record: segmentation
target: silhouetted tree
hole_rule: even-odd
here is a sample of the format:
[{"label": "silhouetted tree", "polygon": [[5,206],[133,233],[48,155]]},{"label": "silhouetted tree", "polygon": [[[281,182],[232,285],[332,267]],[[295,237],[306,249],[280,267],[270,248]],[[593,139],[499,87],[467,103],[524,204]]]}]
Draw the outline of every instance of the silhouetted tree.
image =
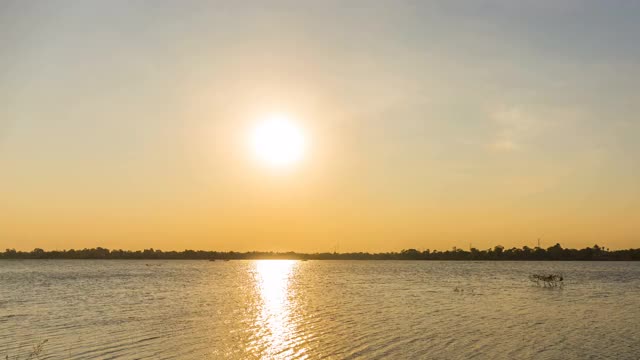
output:
[{"label": "silhouetted tree", "polygon": [[141,251],[119,250],[111,250],[101,247],[77,250],[47,251],[37,248],[29,252],[18,251],[14,249],[7,249],[0,255],[0,259],[188,259],[192,260],[223,259],[308,259],[344,260],[348,259],[359,260],[452,260],[596,260],[600,261],[613,260],[636,261],[640,260],[640,249],[612,250],[596,245],[582,249],[564,249],[559,243],[546,249],[537,247],[533,249],[525,246],[521,249],[515,248],[506,249],[498,245],[492,249],[482,250],[472,248],[468,251],[456,248],[448,251],[405,249],[399,252],[373,253],[358,252],[354,253],[325,253],[303,254],[291,252],[278,253],[270,252],[247,252],[243,253],[233,252],[202,251],[186,250],[180,252],[174,251],[165,252],[152,248]]}]

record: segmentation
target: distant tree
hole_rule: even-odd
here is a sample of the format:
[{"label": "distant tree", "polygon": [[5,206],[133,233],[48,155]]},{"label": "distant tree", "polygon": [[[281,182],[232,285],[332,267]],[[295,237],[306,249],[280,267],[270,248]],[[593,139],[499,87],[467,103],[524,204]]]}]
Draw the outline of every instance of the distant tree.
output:
[{"label": "distant tree", "polygon": [[495,258],[497,259],[500,259],[502,256],[504,249],[504,247],[500,245],[498,245],[494,247],[493,252],[495,254]]},{"label": "distant tree", "polygon": [[401,252],[402,258],[407,259],[411,259],[416,260],[421,258],[421,254],[418,250],[414,249],[408,249],[406,250],[402,250]]},{"label": "distant tree", "polygon": [[558,260],[562,259],[563,253],[563,249],[559,243],[557,243],[553,246],[548,248],[547,250],[547,254],[551,260]]},{"label": "distant tree", "polygon": [[35,248],[31,253],[32,257],[37,259],[41,259],[45,257],[45,252],[43,249],[39,248]]}]

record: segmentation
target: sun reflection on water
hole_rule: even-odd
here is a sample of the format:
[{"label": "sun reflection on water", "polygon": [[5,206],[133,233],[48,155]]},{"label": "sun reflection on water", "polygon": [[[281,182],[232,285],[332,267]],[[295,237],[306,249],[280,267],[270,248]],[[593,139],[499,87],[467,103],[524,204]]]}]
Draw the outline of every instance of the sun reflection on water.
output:
[{"label": "sun reflection on water", "polygon": [[294,295],[289,288],[293,272],[297,264],[296,260],[257,260],[255,264],[255,276],[256,286],[261,299],[261,307],[257,318],[258,334],[261,351],[267,358],[287,358],[292,355],[293,337],[295,330],[291,318],[293,306],[291,299]]}]

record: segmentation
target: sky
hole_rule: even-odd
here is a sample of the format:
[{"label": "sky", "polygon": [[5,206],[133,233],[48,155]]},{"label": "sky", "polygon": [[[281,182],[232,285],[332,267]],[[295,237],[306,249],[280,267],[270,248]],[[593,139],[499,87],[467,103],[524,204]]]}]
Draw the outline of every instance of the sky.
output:
[{"label": "sky", "polygon": [[[534,245],[580,247],[597,244],[612,248],[640,247],[640,88],[640,2],[634,1],[227,1],[0,1],[0,249],[62,249],[90,247],[228,250],[321,251],[395,251],[406,248],[429,249]],[[272,113],[286,114],[305,133],[305,155],[297,164],[279,169],[262,166],[246,141],[257,121]]]}]

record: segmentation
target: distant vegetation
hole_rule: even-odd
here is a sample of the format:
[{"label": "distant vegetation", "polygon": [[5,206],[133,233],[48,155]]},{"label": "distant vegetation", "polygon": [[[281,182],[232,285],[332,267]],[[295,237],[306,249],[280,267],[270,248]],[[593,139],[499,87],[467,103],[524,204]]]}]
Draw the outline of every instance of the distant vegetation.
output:
[{"label": "distant vegetation", "polygon": [[496,246],[492,249],[482,250],[472,248],[468,251],[455,248],[447,251],[406,249],[399,252],[377,253],[318,253],[270,252],[228,252],[183,250],[185,251],[167,251],[148,249],[141,251],[117,250],[110,250],[102,247],[88,249],[76,250],[47,251],[37,248],[32,251],[17,251],[13,249],[7,249],[4,253],[0,253],[0,259],[154,259],[216,260],[237,259],[297,259],[320,260],[470,260],[542,260],[613,261],[640,261],[640,249],[612,250],[596,245],[582,249],[574,249],[562,248],[560,243],[546,249],[538,247],[532,248],[527,247],[507,249],[501,246]]}]

